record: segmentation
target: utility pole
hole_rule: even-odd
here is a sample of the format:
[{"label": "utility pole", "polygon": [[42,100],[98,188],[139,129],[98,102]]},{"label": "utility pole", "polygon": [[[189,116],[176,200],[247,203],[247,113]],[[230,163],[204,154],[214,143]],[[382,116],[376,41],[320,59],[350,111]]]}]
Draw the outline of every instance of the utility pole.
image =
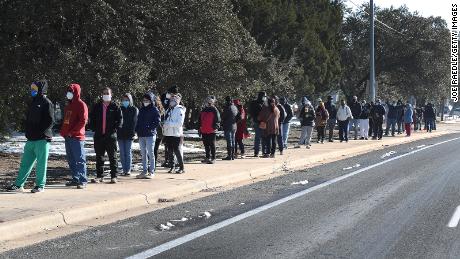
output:
[{"label": "utility pole", "polygon": [[375,83],[375,59],[374,38],[374,4],[373,0],[370,0],[370,78],[369,83],[370,81],[370,87],[369,92],[371,101],[375,101],[376,94]]}]

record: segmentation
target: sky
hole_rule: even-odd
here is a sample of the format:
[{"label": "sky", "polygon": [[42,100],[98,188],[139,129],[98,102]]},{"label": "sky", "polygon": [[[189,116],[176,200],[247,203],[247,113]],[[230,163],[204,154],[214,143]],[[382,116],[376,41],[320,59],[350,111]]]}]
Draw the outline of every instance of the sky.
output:
[{"label": "sky", "polygon": [[[417,11],[423,16],[429,17],[430,16],[440,16],[445,20],[450,28],[451,12],[451,4],[456,3],[460,8],[460,0],[374,0],[374,5],[382,7],[389,7],[393,6],[397,8],[402,5],[406,5],[411,12]],[[369,0],[351,0],[356,4],[360,5],[363,3],[369,2]],[[357,8],[348,0],[344,1],[348,7]]]}]

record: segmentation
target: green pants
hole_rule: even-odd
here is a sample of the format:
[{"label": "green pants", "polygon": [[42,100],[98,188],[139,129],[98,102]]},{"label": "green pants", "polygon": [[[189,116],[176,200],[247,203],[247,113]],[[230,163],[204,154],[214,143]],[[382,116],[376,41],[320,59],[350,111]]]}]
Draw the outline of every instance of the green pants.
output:
[{"label": "green pants", "polygon": [[46,180],[47,162],[48,160],[50,143],[45,140],[38,140],[36,141],[27,141],[24,148],[24,152],[21,161],[19,172],[15,182],[15,185],[19,187],[23,187],[32,169],[35,162],[36,162],[36,186],[43,187],[45,186]]}]

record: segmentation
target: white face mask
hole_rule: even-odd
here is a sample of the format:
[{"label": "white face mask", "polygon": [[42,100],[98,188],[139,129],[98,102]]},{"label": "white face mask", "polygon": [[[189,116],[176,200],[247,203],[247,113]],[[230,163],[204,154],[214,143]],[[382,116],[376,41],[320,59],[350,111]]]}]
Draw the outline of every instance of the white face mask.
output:
[{"label": "white face mask", "polygon": [[103,95],[102,100],[103,98],[103,101],[107,102],[111,101],[111,95]]},{"label": "white face mask", "polygon": [[150,102],[143,102],[144,107],[146,107],[150,105]]},{"label": "white face mask", "polygon": [[169,93],[166,94],[166,99],[170,99],[171,98],[171,94]]},{"label": "white face mask", "polygon": [[170,107],[172,107],[176,106],[177,102],[175,100],[171,100],[169,103]]},{"label": "white face mask", "polygon": [[73,94],[72,92],[67,92],[66,97],[68,100],[72,100],[74,95]]}]

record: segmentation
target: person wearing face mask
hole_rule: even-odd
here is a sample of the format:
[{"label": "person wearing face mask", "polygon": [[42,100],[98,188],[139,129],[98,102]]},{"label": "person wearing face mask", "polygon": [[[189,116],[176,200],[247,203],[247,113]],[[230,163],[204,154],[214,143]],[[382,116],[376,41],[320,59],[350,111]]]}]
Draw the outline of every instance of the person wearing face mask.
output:
[{"label": "person wearing face mask", "polygon": [[363,100],[362,102],[362,106],[363,108],[360,117],[360,132],[361,140],[368,140],[369,134],[369,122],[370,108],[370,104]]},{"label": "person wearing face mask", "polygon": [[301,135],[298,144],[295,148],[299,148],[302,146],[300,145],[305,145],[307,149],[310,149],[311,145],[310,143],[314,126],[315,126],[315,120],[316,116],[314,107],[312,106],[310,101],[305,97],[303,97],[301,101],[302,105],[302,106],[299,112],[298,117],[301,123]]},{"label": "person wearing face mask", "polygon": [[329,114],[323,102],[321,100],[316,110],[316,119],[317,139],[317,143],[321,143],[322,144],[324,143],[325,133],[325,129],[329,118]]},{"label": "person wearing face mask", "polygon": [[387,103],[388,110],[387,115],[386,123],[385,136],[388,136],[391,128],[391,135],[394,136],[395,136],[396,127],[398,115],[398,110],[396,104],[396,102],[392,101],[389,103]]},{"label": "person wearing face mask", "polygon": [[118,168],[117,159],[117,132],[123,123],[123,118],[121,108],[116,103],[112,101],[112,90],[107,87],[102,90],[102,97],[100,101],[94,105],[90,114],[90,120],[89,122],[90,128],[94,133],[94,147],[96,155],[96,164],[97,178],[92,180],[93,183],[103,183],[104,163],[103,158],[107,152],[110,164],[111,183],[117,183],[117,166]]},{"label": "person wearing face mask", "polygon": [[288,140],[290,129],[290,122],[293,117],[293,110],[291,106],[288,102],[288,101],[287,97],[281,97],[280,100],[280,104],[283,105],[285,112],[286,112],[286,116],[284,120],[281,124],[282,139],[283,145],[283,149],[287,149],[288,145]]},{"label": "person wearing face mask", "polygon": [[264,153],[264,158],[274,158],[276,149],[277,137],[279,133],[279,126],[280,112],[277,107],[275,97],[271,97],[269,100],[269,105],[263,108],[259,115],[259,121],[264,122],[266,126],[263,132],[263,139],[265,143],[263,151]]},{"label": "person wearing face mask", "polygon": [[15,181],[11,186],[7,187],[7,191],[14,192],[22,192],[24,191],[23,187],[35,163],[36,165],[36,170],[35,187],[30,191],[33,193],[39,193],[44,191],[46,180],[47,163],[49,152],[50,144],[53,135],[52,130],[54,122],[54,115],[53,104],[46,96],[47,87],[48,87],[47,83],[44,79],[43,81],[37,81],[32,83],[30,88],[32,99],[27,111],[25,125],[25,135],[27,139],[21,161],[18,175]]},{"label": "person wearing face mask", "polygon": [[130,93],[126,93],[122,98],[121,107],[123,122],[122,127],[118,130],[117,135],[118,146],[120,150],[120,159],[122,166],[122,175],[127,176],[131,175],[132,161],[132,144],[134,139],[138,116],[139,111],[137,107],[134,106],[133,101],[132,95]]},{"label": "person wearing face mask", "polygon": [[378,139],[379,141],[382,137],[383,133],[383,128],[382,126],[386,112],[386,111],[380,100],[376,100],[376,103],[372,106],[371,110],[371,114],[373,121],[373,128],[374,126],[373,134],[373,138],[371,139],[375,140]]},{"label": "person wearing face mask", "polygon": [[[245,147],[243,141],[243,140],[248,138],[251,136],[250,135],[247,128],[247,114],[245,109],[243,105],[239,99],[235,99],[233,102],[236,107],[237,107],[238,111],[239,117],[237,120],[237,130],[235,136],[236,143],[235,148],[234,155],[235,153],[235,158],[239,158],[244,159],[245,157]],[[238,150],[238,146],[240,151],[240,156],[237,156]]]},{"label": "person wearing face mask", "polygon": [[266,92],[262,91],[258,93],[258,95],[257,99],[252,101],[249,106],[249,113],[253,121],[253,126],[255,134],[254,139],[254,157],[258,157],[259,155],[262,137],[262,131],[263,131],[260,127],[260,122],[258,119],[259,114],[264,106],[268,106],[268,100]]},{"label": "person wearing face mask", "polygon": [[352,105],[351,103],[350,109],[352,113],[353,119],[351,120],[350,127],[353,126],[354,132],[354,140],[357,140],[358,136],[358,127],[360,127],[360,118],[362,110],[362,106],[360,102],[358,102],[358,100],[357,96],[353,96]]},{"label": "person wearing face mask", "polygon": [[332,96],[328,96],[327,98],[327,102],[325,103],[325,107],[329,114],[329,118],[327,122],[327,128],[329,132],[328,136],[328,140],[329,142],[333,142],[333,133],[336,123],[337,108],[333,102],[333,98]]},{"label": "person wearing face mask", "polygon": [[222,115],[222,124],[227,145],[227,157],[222,160],[234,160],[234,148],[236,144],[235,137],[236,132],[237,128],[237,120],[238,110],[233,103],[233,99],[228,95],[225,99],[225,104]]},{"label": "person wearing face mask", "polygon": [[153,177],[155,172],[156,163],[155,161],[154,150],[158,125],[159,125],[161,120],[159,111],[155,104],[156,97],[153,93],[149,92],[144,95],[142,103],[143,105],[139,111],[138,119],[136,127],[136,131],[139,138],[140,151],[142,156],[142,160],[143,170],[136,178],[141,179],[149,179]]},{"label": "person wearing face mask", "polygon": [[218,129],[221,122],[220,116],[219,112],[215,106],[216,98],[213,96],[207,96],[205,106],[202,110],[200,114],[199,127],[199,132],[201,135],[203,143],[205,148],[206,158],[200,162],[207,164],[214,164],[216,157],[216,133]]},{"label": "person wearing face mask", "polygon": [[[181,137],[183,137],[183,124],[184,124],[186,108],[180,104],[181,100],[181,94],[173,95],[169,101],[169,107],[166,112],[165,117],[163,128],[163,134],[165,137],[165,143],[170,152],[168,152],[167,157],[168,164],[170,167],[169,173],[175,173],[180,174],[185,173],[184,168],[183,158],[182,154],[180,150],[181,141]],[[179,170],[176,170],[174,160],[174,155],[176,156],[179,166]]]},{"label": "person wearing face mask", "polygon": [[413,122],[413,116],[414,112],[411,104],[407,102],[406,107],[404,114],[404,119],[406,136],[409,137],[411,136],[411,125]]},{"label": "person wearing face mask", "polygon": [[348,142],[348,126],[350,119],[353,119],[353,116],[349,106],[347,105],[346,104],[345,100],[341,100],[341,101],[340,105],[337,111],[337,118],[339,126],[339,138],[340,142],[344,141]]},{"label": "person wearing face mask", "polygon": [[87,182],[87,173],[86,156],[84,147],[85,143],[85,127],[88,121],[88,109],[86,103],[82,101],[80,97],[81,93],[81,87],[77,84],[71,84],[67,91],[66,97],[69,101],[64,110],[64,117],[60,133],[65,140],[66,155],[68,164],[72,175],[72,180],[66,183],[66,186],[75,186],[79,189],[85,189]]}]

